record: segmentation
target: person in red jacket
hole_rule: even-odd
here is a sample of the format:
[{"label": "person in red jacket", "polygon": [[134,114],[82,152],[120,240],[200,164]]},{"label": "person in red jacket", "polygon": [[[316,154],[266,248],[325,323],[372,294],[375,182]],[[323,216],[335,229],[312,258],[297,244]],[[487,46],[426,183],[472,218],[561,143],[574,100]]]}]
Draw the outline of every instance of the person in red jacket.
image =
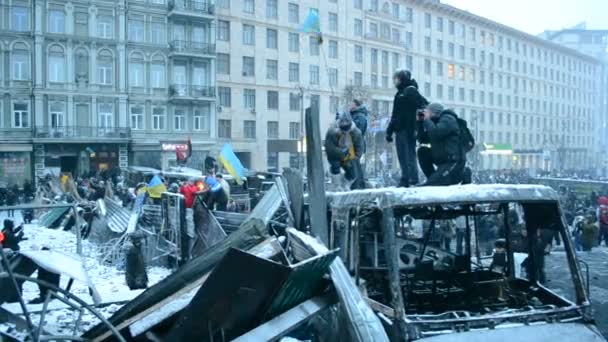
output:
[{"label": "person in red jacket", "polygon": [[195,185],[193,180],[191,179],[190,179],[182,185],[179,190],[180,193],[184,196],[185,200],[185,204],[186,208],[191,208],[193,207],[196,194],[199,190],[199,188]]}]

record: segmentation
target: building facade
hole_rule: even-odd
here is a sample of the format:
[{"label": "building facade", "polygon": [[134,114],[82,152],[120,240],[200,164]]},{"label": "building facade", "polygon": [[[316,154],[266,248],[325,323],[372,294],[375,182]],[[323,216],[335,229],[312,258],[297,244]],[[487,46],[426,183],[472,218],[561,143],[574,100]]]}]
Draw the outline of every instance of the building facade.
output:
[{"label": "building facade", "polygon": [[[483,150],[473,156],[475,167],[481,169],[524,168],[549,170],[561,168],[587,168],[597,164],[594,152],[598,137],[593,127],[598,110],[597,98],[602,89],[598,73],[603,64],[596,58],[435,1],[331,0],[327,1],[217,0],[218,98],[219,139],[232,139],[239,150],[254,156],[249,166],[258,169],[277,169],[287,165],[299,166],[297,143],[286,144],[284,140],[301,140],[302,107],[319,100],[323,132],[338,110],[345,110],[348,99],[354,94],[364,97],[375,118],[385,118],[391,110],[394,91],[391,78],[394,70],[402,68],[412,70],[422,92],[429,100],[443,102],[469,121]],[[313,36],[299,32],[300,25],[310,11],[318,11],[323,37],[322,44]],[[391,164],[390,150],[379,133],[367,158],[374,164],[380,163],[380,155],[388,156],[377,169],[385,169],[385,163]],[[381,127],[385,121],[373,122],[373,128]]]},{"label": "building facade", "polygon": [[2,17],[1,28],[2,69],[0,87],[2,94],[0,105],[0,161],[3,171],[0,182],[23,182],[23,177],[40,176],[49,171],[68,171],[79,175],[115,167],[124,167],[131,163],[161,168],[171,165],[175,159],[175,148],[186,143],[188,136],[192,137],[195,159],[200,159],[214,146],[215,136],[215,20],[213,8],[208,2],[156,0],[113,0],[79,1],[3,0],[0,9]]},{"label": "building facade", "polygon": [[[303,167],[303,108],[319,104],[323,132],[353,96],[364,100],[371,111],[367,163],[368,171],[377,173],[395,166],[392,146],[385,144],[382,132],[392,108],[393,91],[392,74],[397,69],[411,69],[425,97],[453,108],[470,123],[481,149],[470,156],[476,169],[525,168],[535,169],[586,168],[600,164],[597,157],[601,140],[605,138],[598,115],[606,95],[605,64],[597,58],[535,36],[527,34],[433,0],[300,0],[217,0],[213,2],[201,0],[0,0],[0,68],[0,182],[19,180],[33,174],[40,176],[50,169],[81,173],[130,164],[164,168],[175,162],[175,150],[192,137],[194,152],[191,162],[196,165],[207,153],[216,154],[224,142],[230,142],[246,167],[259,170],[279,170],[284,166]],[[323,38],[300,32],[300,25],[311,11],[318,11]]]}]

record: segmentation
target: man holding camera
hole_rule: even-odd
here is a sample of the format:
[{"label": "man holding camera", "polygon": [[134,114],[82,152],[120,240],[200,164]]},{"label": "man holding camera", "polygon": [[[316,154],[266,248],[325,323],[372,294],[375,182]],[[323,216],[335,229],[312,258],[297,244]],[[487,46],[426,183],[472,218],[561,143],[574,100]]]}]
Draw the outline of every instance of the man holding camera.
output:
[{"label": "man holding camera", "polygon": [[430,147],[422,146],[418,149],[418,158],[421,168],[427,179],[424,186],[452,185],[457,184],[462,182],[466,161],[466,153],[462,146],[460,138],[461,133],[456,114],[452,109],[444,109],[443,105],[436,103],[430,103],[426,109],[418,114],[418,139],[421,144],[430,144]]}]

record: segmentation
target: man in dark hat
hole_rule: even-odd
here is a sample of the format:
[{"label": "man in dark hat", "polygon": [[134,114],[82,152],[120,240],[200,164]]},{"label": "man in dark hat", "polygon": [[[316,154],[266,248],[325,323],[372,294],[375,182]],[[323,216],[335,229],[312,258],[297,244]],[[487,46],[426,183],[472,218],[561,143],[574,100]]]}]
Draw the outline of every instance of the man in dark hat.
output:
[{"label": "man in dark hat", "polygon": [[416,81],[411,76],[411,72],[402,69],[394,74],[393,79],[397,92],[394,99],[392,115],[386,133],[386,141],[390,143],[393,141],[393,133],[396,137],[396,149],[401,171],[400,187],[407,187],[418,183],[418,173],[416,161],[416,120],[417,112],[425,107],[429,103],[418,91],[418,86]]}]

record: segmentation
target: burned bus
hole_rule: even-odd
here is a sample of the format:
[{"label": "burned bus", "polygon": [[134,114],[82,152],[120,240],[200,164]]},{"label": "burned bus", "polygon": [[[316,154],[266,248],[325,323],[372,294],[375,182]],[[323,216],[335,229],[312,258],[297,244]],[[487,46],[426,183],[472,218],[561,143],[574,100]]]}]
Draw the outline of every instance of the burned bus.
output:
[{"label": "burned bus", "polygon": [[[586,278],[581,271],[559,202],[558,194],[549,187],[534,185],[463,185],[465,186],[375,189],[328,194],[328,203],[331,209],[330,246],[340,249],[341,256],[361,287],[365,288],[370,304],[379,314],[396,341],[486,341],[499,340],[528,341],[571,340],[568,336],[581,341],[605,341],[594,325]],[[560,239],[562,247],[547,254],[547,246],[553,239]]]}]

